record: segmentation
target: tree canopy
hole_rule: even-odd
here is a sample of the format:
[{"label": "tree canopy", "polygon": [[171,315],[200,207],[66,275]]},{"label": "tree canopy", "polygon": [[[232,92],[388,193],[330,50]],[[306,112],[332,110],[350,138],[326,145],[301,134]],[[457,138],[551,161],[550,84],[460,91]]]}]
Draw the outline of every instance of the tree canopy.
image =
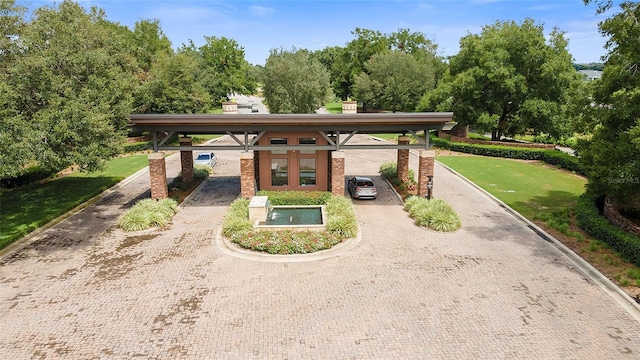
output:
[{"label": "tree canopy", "polygon": [[417,58],[428,59],[436,69],[436,77],[444,71],[445,66],[442,60],[436,56],[437,46],[422,33],[412,32],[408,29],[400,29],[396,32],[385,34],[379,31],[361,28],[357,28],[350,33],[356,37],[343,47],[331,47],[315,52],[314,56],[330,71],[330,78],[333,91],[340,99],[347,100],[353,95],[356,78],[363,73],[368,73],[366,63],[375,55],[391,51],[408,53]]},{"label": "tree canopy", "polygon": [[104,11],[94,6],[89,10],[70,0],[34,9],[27,20],[27,7],[16,5],[16,0],[0,0],[0,157],[0,179],[18,176],[35,164],[46,171],[57,171],[72,165],[87,171],[99,169],[104,161],[119,154],[128,131],[127,125],[129,113],[202,113],[220,105],[229,92],[254,92],[256,84],[249,71],[255,72],[244,58],[244,50],[232,39],[207,37],[204,46],[184,45],[175,53],[158,20],[139,20],[133,29],[108,21]]},{"label": "tree canopy", "polygon": [[542,26],[537,26],[531,18],[519,24],[512,21],[500,22],[484,27],[481,34],[471,34],[461,39],[459,53],[451,57],[449,71],[445,78],[440,82],[437,90],[426,95],[418,109],[423,110],[443,109],[444,104],[454,113],[455,120],[462,125],[471,125],[478,130],[491,132],[494,140],[500,139],[504,135],[515,135],[531,128],[537,133],[543,132],[557,135],[564,128],[564,111],[569,101],[570,89],[580,79],[572,65],[572,58],[566,49],[567,43],[562,33],[555,29],[545,38]]},{"label": "tree canopy", "polygon": [[[597,195],[610,195],[619,206],[640,213],[640,51],[640,2],[625,2],[620,5],[620,12],[601,22],[600,30],[608,39],[606,46],[608,52],[601,80],[595,82],[591,102],[581,108],[583,115],[580,130],[591,131],[593,137],[579,143],[579,150],[581,161],[589,179],[588,188]],[[600,6],[599,11],[603,12],[613,5],[610,1],[598,1]]]},{"label": "tree canopy", "polygon": [[200,55],[204,61],[205,69],[218,77],[215,88],[209,87],[209,90],[214,99],[223,100],[228,94],[236,92],[243,94],[250,94],[255,91],[256,85],[249,76],[250,66],[249,62],[245,58],[244,50],[235,40],[224,37],[219,38],[215,37],[205,37],[206,43],[199,48]]},{"label": "tree canopy", "polygon": [[365,64],[366,71],[356,76],[354,87],[354,98],[359,101],[379,107],[384,110],[401,111],[413,111],[424,93],[433,88],[435,81],[435,70],[432,62],[423,57],[415,57],[408,53],[397,51],[387,51],[372,56]]},{"label": "tree canopy", "polygon": [[264,70],[264,85],[263,92],[270,112],[283,114],[292,113],[313,113],[326,102],[330,93],[329,75],[324,66],[306,50],[298,50],[294,48],[290,51],[282,49],[272,49],[269,57],[266,62]]},{"label": "tree canopy", "polygon": [[19,44],[11,59],[3,67],[0,101],[3,106],[2,123],[0,173],[1,177],[16,175],[31,161],[35,161],[45,169],[59,169],[74,164],[89,170],[99,168],[103,159],[113,156],[119,152],[126,129],[127,116],[131,108],[131,95],[134,85],[135,59],[125,50],[123,32],[111,31],[118,26],[105,20],[103,12],[94,7],[89,14],[74,2],[64,1],[57,8],[43,7],[36,10],[30,23],[13,36],[13,44]]}]

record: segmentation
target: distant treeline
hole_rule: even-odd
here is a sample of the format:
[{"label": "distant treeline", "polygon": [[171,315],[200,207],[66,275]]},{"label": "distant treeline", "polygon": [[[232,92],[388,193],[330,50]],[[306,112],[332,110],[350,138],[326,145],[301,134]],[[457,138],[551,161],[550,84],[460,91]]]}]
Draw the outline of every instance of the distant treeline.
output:
[{"label": "distant treeline", "polygon": [[602,71],[604,67],[604,63],[589,63],[587,64],[573,64],[574,68],[579,71],[580,70],[595,70]]}]

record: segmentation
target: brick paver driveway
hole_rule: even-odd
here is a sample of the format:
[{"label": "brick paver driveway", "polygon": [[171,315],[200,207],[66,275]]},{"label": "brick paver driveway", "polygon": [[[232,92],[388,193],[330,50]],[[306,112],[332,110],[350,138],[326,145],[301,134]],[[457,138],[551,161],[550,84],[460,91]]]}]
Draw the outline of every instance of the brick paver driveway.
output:
[{"label": "brick paver driveway", "polygon": [[[41,235],[24,249],[4,257],[0,265],[0,356],[4,359],[230,359],[242,358],[268,359],[453,359],[637,359],[640,355],[640,323],[635,309],[624,306],[548,242],[472,186],[437,165],[434,195],[444,198],[462,215],[463,229],[453,234],[441,234],[415,227],[389,187],[376,175],[380,163],[395,160],[395,151],[349,151],[346,162],[346,175],[370,175],[377,181],[381,196],[375,201],[354,201],[362,232],[356,247],[321,260],[278,262],[240,258],[219,249],[215,238],[227,206],[239,193],[239,154],[220,151],[216,174],[183,205],[169,229],[127,235],[111,225],[133,197],[144,195],[145,173],[136,191],[125,185],[107,200],[83,211],[85,219],[73,217]],[[96,235],[82,236],[95,227]]]}]

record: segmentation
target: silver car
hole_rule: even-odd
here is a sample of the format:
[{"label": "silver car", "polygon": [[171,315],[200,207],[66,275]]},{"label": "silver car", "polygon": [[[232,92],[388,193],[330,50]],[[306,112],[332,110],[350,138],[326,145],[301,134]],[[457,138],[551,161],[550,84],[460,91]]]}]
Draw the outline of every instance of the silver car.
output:
[{"label": "silver car", "polygon": [[217,159],[216,155],[212,152],[208,152],[204,153],[199,153],[194,161],[194,165],[206,165],[212,167],[216,165]]},{"label": "silver car", "polygon": [[364,198],[368,198],[377,199],[377,190],[374,183],[370,178],[366,177],[360,177],[356,176],[349,179],[347,186],[349,193],[353,199],[357,199]]}]

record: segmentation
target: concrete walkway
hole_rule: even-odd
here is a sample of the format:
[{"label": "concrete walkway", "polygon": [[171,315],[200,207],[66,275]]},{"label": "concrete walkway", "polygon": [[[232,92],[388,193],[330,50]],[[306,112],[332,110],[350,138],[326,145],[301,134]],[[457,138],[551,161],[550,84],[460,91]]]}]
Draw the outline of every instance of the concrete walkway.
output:
[{"label": "concrete walkway", "polygon": [[[354,201],[361,228],[360,242],[332,255],[310,261],[260,261],[239,257],[220,247],[216,237],[228,204],[239,195],[239,153],[219,152],[215,175],[200,187],[181,207],[170,228],[132,234],[123,233],[112,225],[119,214],[145,193],[131,184],[148,182],[148,173],[115,190],[107,203],[99,202],[81,212],[86,220],[71,218],[40,234],[22,249],[6,255],[0,262],[0,354],[7,359],[361,359],[635,359],[640,355],[640,325],[637,308],[624,304],[579,265],[482,192],[440,165],[436,166],[435,195],[448,201],[461,215],[464,228],[453,234],[438,233],[415,227],[395,194],[376,173],[381,163],[395,160],[395,151],[354,150],[346,152],[346,175],[372,175],[381,193],[376,201]],[[376,141],[360,137],[357,141]]]}]

